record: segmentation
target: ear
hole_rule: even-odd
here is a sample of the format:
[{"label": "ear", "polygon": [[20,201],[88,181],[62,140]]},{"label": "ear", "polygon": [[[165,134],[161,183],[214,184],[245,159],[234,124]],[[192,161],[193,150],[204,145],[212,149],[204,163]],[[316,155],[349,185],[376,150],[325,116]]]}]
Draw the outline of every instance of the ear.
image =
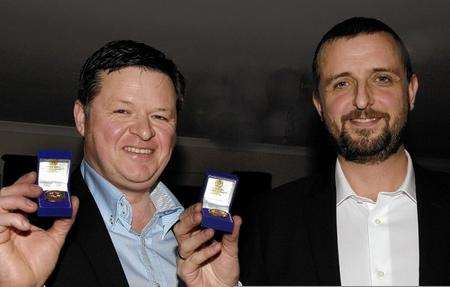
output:
[{"label": "ear", "polygon": [[408,98],[409,102],[410,110],[413,110],[416,96],[418,90],[419,82],[418,84],[418,79],[416,74],[413,74],[408,85]]},{"label": "ear", "polygon": [[86,122],[85,108],[83,104],[78,100],[76,100],[74,104],[73,112],[74,116],[74,118],[77,130],[78,131],[80,135],[84,137],[85,134]]},{"label": "ear", "polygon": [[322,108],[319,94],[317,93],[319,92],[313,92],[312,100],[316,110],[321,118],[322,118]]}]

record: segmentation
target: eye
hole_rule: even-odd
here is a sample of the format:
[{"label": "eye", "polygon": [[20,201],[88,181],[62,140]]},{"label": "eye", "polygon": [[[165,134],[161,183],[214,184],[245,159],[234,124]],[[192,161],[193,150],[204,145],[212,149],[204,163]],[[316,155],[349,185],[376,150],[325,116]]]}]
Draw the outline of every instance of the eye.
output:
[{"label": "eye", "polygon": [[168,121],[168,118],[162,115],[152,115],[152,118],[157,120]]},{"label": "eye", "polygon": [[123,109],[116,109],[118,110],[114,110],[113,113],[120,114],[127,114],[131,113],[127,110]]},{"label": "eye", "polygon": [[334,89],[343,89],[347,87],[348,87],[349,83],[345,81],[340,81],[335,84],[334,85]]},{"label": "eye", "polygon": [[376,82],[384,85],[388,84],[392,82],[392,78],[390,76],[386,75],[380,75],[378,76],[377,76],[375,80],[376,80]]}]

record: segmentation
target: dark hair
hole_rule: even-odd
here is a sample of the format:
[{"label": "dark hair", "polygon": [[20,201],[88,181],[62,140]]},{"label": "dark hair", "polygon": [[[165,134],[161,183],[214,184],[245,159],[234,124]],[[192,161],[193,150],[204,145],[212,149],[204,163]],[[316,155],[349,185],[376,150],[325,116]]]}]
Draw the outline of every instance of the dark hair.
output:
[{"label": "dark hair", "polygon": [[351,38],[363,34],[370,34],[382,32],[388,33],[395,41],[399,49],[402,61],[404,66],[408,81],[410,80],[413,73],[412,66],[409,54],[402,40],[394,30],[378,19],[359,17],[352,17],[332,27],[322,38],[315,51],[312,67],[313,75],[313,87],[315,94],[318,94],[319,82],[320,82],[319,57],[324,45],[332,41],[342,38]]},{"label": "dark hair", "polygon": [[98,94],[100,87],[100,73],[105,72],[110,73],[128,67],[140,67],[146,69],[158,71],[168,76],[172,81],[175,88],[177,98],[175,105],[178,113],[181,109],[185,93],[185,83],[184,78],[172,60],[168,59],[165,54],[158,50],[143,43],[136,42],[131,40],[110,41],[91,55],[86,61],[80,73],[78,95],[77,99],[85,106],[85,110],[88,115],[89,105],[94,97]]}]

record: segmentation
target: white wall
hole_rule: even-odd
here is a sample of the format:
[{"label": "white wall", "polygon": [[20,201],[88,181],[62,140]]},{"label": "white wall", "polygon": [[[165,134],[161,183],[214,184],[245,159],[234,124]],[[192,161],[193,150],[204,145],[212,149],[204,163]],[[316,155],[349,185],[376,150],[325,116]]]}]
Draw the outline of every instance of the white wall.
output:
[{"label": "white wall", "polygon": [[[235,171],[264,171],[272,174],[274,187],[306,175],[312,171],[314,158],[312,152],[309,148],[263,144],[248,144],[236,146],[225,145],[206,139],[183,137],[178,137],[172,160],[168,167],[173,179],[179,184],[196,186],[201,185],[204,173],[208,169],[212,169],[230,172]],[[35,155],[38,150],[45,149],[56,149],[71,150],[74,155],[74,163],[77,164],[82,158],[82,140],[73,127],[36,124],[17,122],[0,121],[0,156],[4,154],[16,154]],[[433,169],[450,172],[450,160],[434,158],[418,158],[417,160],[422,164]]]},{"label": "white wall", "polygon": [[[279,146],[264,144],[249,144],[232,147],[204,139],[185,137],[178,137],[177,144],[168,168],[175,176],[177,183],[187,185],[201,185],[204,173],[208,169],[212,169],[224,171],[263,171],[272,173],[274,187],[281,184],[305,175],[310,172],[311,152],[308,148]],[[39,149],[53,149],[72,150],[74,157],[74,164],[78,163],[82,157],[82,140],[73,127],[59,126],[16,122],[0,121],[0,156],[4,154],[14,154],[35,155]]]}]

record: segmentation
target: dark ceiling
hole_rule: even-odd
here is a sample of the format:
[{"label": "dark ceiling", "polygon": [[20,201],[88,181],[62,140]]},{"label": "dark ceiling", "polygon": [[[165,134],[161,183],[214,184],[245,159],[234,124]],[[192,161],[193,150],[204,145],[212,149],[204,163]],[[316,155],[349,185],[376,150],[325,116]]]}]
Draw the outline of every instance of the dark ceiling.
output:
[{"label": "dark ceiling", "polygon": [[172,0],[156,1],[48,1],[2,1],[0,3],[0,30],[2,42],[0,49],[0,120],[20,121],[64,125],[72,125],[72,105],[76,92],[77,76],[84,59],[107,41],[118,39],[132,39],[145,42],[164,51],[177,62],[188,80],[188,95],[178,134],[185,136],[213,138],[225,142],[258,142],[294,145],[313,145],[321,139],[320,124],[310,105],[310,63],[314,49],[322,34],[339,21],[352,16],[366,16],[380,18],[394,28],[405,41],[410,51],[415,69],[419,75],[421,86],[415,109],[411,116],[408,139],[411,149],[419,153],[450,158],[450,112],[450,80],[450,2],[441,0],[427,1],[413,0],[403,1],[326,1],[322,0],[308,1],[226,1],[202,0],[176,1]]}]

